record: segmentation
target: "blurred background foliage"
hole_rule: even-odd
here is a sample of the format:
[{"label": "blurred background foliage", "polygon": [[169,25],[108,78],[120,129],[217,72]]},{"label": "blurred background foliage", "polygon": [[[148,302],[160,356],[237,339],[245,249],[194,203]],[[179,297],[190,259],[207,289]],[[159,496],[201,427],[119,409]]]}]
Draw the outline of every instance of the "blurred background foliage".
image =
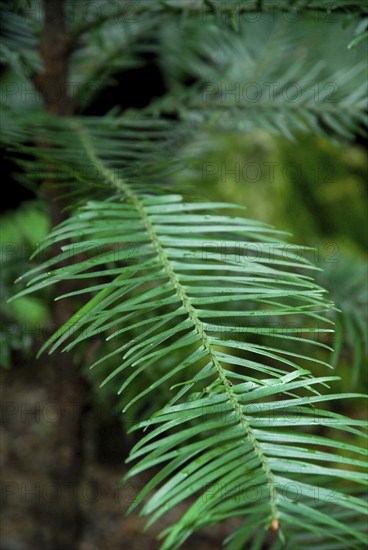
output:
[{"label": "blurred background foliage", "polygon": [[31,357],[33,350],[33,341],[40,340],[42,333],[46,335],[45,328],[48,322],[49,310],[47,294],[23,297],[9,304],[5,301],[14,293],[14,281],[18,278],[19,274],[25,271],[29,265],[28,259],[35,250],[36,246],[47,234],[49,223],[43,203],[39,201],[25,201],[15,210],[8,211],[0,216],[0,232],[1,252],[0,261],[1,273],[0,284],[2,300],[0,307],[1,325],[0,336],[1,342],[0,363],[2,367],[9,368],[11,364],[11,350],[21,350],[27,357]]},{"label": "blurred background foliage", "polygon": [[367,230],[367,158],[363,145],[334,144],[324,138],[299,136],[297,144],[282,138],[274,138],[262,130],[245,136],[234,132],[206,138],[204,150],[187,170],[179,175],[180,179],[195,181],[201,194],[213,200],[229,200],[247,206],[248,215],[291,233],[289,241],[296,244],[315,247],[308,256],[322,269],[316,276],[319,283],[327,289],[338,310],[331,313],[336,332],[329,343],[336,350],[332,355],[323,350],[319,352],[324,360],[330,360],[342,378],[341,390],[348,391],[352,388],[367,388],[367,333],[368,311]]},{"label": "blurred background foliage", "polygon": [[[182,151],[183,156],[191,155],[192,163],[175,175],[178,184],[195,186],[199,194],[213,200],[226,200],[246,206],[249,217],[263,221],[291,233],[290,242],[315,247],[309,257],[321,267],[317,279],[329,292],[337,307],[330,317],[336,324],[336,333],[326,344],[335,347],[334,353],[318,347],[317,358],[331,361],[342,379],[336,391],[368,390],[366,371],[368,306],[367,267],[367,161],[364,138],[356,137],[352,142],[299,133],[292,141],[274,134],[264,120],[257,129],[257,118],[248,125],[246,112],[243,124],[220,132],[204,131]],[[352,94],[355,84],[354,75],[346,79],[346,67],[364,61],[364,46],[357,44],[348,49],[356,34],[356,26],[346,19],[325,23],[307,17],[297,22],[265,15],[254,24],[247,23],[242,30],[247,37],[247,49],[236,34],[228,52],[224,42],[221,53],[217,52],[213,26],[205,27],[183,17],[181,21],[164,18],[158,29],[149,17],[142,17],[135,26],[124,25],[124,36],[118,33],[116,24],[112,23],[93,33],[74,56],[72,71],[82,99],[82,110],[89,114],[102,114],[117,106],[121,109],[144,107],[149,111],[178,112],[189,85],[201,81],[213,82],[215,64],[236,82],[246,74],[248,81],[277,80],[277,73],[286,63],[299,68],[304,63],[311,71],[319,63],[315,82],[335,74],[334,84],[345,74],[344,87]],[[4,298],[14,294],[14,279],[27,269],[29,255],[48,230],[48,217],[36,188],[24,172],[16,179],[30,188],[36,197],[1,215],[1,287]],[[9,368],[12,349],[26,353],[49,334],[49,295],[45,293],[1,305],[2,331],[2,365]],[[85,364],[85,373],[102,410],[108,415],[113,401],[117,414],[122,408],[115,381],[96,391],[111,368],[108,362],[95,371],[88,368],[111,343],[96,342],[96,346],[86,349],[81,346],[77,353]],[[1,77],[3,82],[12,81],[17,92],[7,94],[8,103],[20,109],[42,108],[41,101],[35,92],[25,93],[25,66],[33,67],[37,61],[25,47]],[[133,406],[131,412],[121,418],[129,427],[140,414]],[[135,380],[145,389],[148,382],[146,372]],[[261,61],[253,54],[263,44]],[[322,375],[324,368],[316,365],[316,375]],[[133,71],[141,71],[137,84]],[[349,403],[349,414],[358,414]],[[151,405],[148,401],[144,405],[146,414]],[[177,97],[175,106],[167,98]],[[27,35],[27,29],[19,28],[18,32]],[[5,50],[12,45],[5,40]]]}]

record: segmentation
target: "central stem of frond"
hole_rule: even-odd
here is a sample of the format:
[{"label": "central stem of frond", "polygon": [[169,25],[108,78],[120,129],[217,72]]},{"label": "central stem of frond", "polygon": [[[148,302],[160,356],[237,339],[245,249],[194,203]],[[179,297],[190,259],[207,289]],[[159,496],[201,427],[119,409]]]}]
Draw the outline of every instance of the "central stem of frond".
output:
[{"label": "central stem of frond", "polygon": [[204,324],[199,317],[196,309],[181,283],[163,247],[146,210],[139,197],[122,178],[117,178],[115,173],[105,165],[96,154],[88,134],[73,121],[72,125],[77,131],[87,155],[92,162],[99,167],[99,173],[104,176],[109,183],[122,192],[132,201],[144,224],[148,235],[166,273],[196,330],[209,357],[212,364],[216,370],[237,419],[245,432],[248,439],[252,445],[267,479],[269,489],[271,512],[271,528],[278,524],[278,513],[276,504],[277,496],[275,479],[267,458],[263,452],[248,419],[244,414],[242,407],[221,364],[205,330]]}]

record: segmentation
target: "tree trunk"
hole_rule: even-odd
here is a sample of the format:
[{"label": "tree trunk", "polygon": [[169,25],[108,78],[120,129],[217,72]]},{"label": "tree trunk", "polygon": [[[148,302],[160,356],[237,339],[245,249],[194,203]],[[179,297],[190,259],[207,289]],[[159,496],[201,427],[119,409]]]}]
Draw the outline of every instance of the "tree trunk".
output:
[{"label": "tree trunk", "polygon": [[[50,400],[59,412],[50,434],[50,455],[48,476],[55,485],[58,497],[52,505],[40,498],[40,517],[47,518],[52,535],[54,548],[58,550],[72,550],[77,547],[81,525],[81,517],[78,499],[78,488],[82,471],[83,459],[83,416],[86,409],[87,394],[86,385],[80,374],[80,367],[77,363],[73,354],[55,351],[49,359],[52,365],[51,375],[45,382]],[[73,115],[75,106],[68,92],[68,67],[69,57],[72,50],[72,41],[66,31],[66,27],[63,0],[44,0],[44,24],[43,35],[40,46],[40,52],[44,65],[43,72],[34,76],[34,82],[43,97],[45,108],[49,113],[59,116]],[[48,205],[51,228],[57,225],[65,218],[62,208],[64,206],[58,198],[58,188],[53,182],[45,181],[42,191]],[[73,313],[73,302],[70,298],[52,303],[52,322],[56,329],[62,326]],[[73,283],[66,281],[59,283],[57,289],[57,295],[71,292],[74,287]],[[58,254],[63,243],[58,243],[52,251],[52,255]]]}]

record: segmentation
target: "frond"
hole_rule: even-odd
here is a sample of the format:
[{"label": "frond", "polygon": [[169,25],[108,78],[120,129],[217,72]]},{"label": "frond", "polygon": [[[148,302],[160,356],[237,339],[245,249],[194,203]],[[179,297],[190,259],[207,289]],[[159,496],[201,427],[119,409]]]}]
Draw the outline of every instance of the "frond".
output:
[{"label": "frond", "polygon": [[[73,35],[74,24],[79,20],[94,18],[93,6],[89,3],[79,5],[68,2],[65,6],[65,14],[72,44],[68,85],[68,93],[78,105],[80,110],[85,109],[104,87],[114,85],[113,75],[142,65],[142,54],[153,51],[153,32],[158,24],[158,19],[142,14],[138,21],[129,17],[121,25],[121,19],[114,18],[95,30],[87,36],[77,37]],[[2,14],[3,30],[4,36],[1,44],[0,55],[1,62],[13,71],[5,80],[3,99],[6,103],[11,103],[20,97],[19,106],[23,106],[32,98],[37,106],[42,105],[42,98],[32,81],[24,80],[42,71],[42,63],[39,53],[39,44],[42,32],[43,6],[42,1],[32,1],[29,6],[25,6],[19,11],[4,10]],[[100,2],[98,12],[109,8],[108,3]],[[14,81],[14,74],[21,79],[21,84]]]},{"label": "frond", "polygon": [[182,2],[175,0],[160,0],[154,3],[150,0],[141,0],[130,7],[111,5],[108,0],[100,0],[101,9],[96,17],[88,21],[81,19],[75,23],[73,31],[78,36],[90,31],[111,20],[122,19],[128,16],[138,18],[147,13],[152,17],[157,16],[161,18],[172,15],[176,16],[180,15],[183,19],[192,17],[206,21],[222,21],[237,29],[240,21],[248,17],[253,21],[254,13],[278,14],[289,13],[291,18],[303,14],[314,14],[318,20],[326,20],[340,14],[354,19],[362,18],[368,12],[365,0],[336,0],[332,3],[328,0],[280,0],[276,3],[272,0],[221,0],[186,0]]},{"label": "frond", "polygon": [[[24,278],[30,281],[19,297],[68,279],[79,280],[82,288],[68,295],[84,299],[84,305],[49,340],[43,348],[69,350],[81,342],[103,335],[117,345],[109,355],[117,363],[104,382],[118,379],[125,411],[146,398],[155,403],[156,394],[169,390],[171,397],[148,418],[141,421],[134,429],[145,429],[128,460],[135,463],[126,478],[153,468],[152,476],[130,509],[142,504],[141,514],[150,515],[148,525],[188,498],[188,507],[178,522],[165,529],[162,549],[178,548],[194,531],[236,515],[244,519],[243,524],[227,541],[228,549],[241,549],[250,539],[260,544],[271,531],[281,540],[314,536],[324,544],[346,545],[359,549],[366,539],[359,527],[367,507],[363,498],[350,492],[350,487],[365,485],[366,450],[349,442],[347,436],[354,434],[363,437],[363,421],[328,411],[324,407],[329,401],[356,396],[325,392],[337,377],[313,375],[315,366],[328,367],[318,356],[318,350],[324,347],[317,335],[330,330],[326,316],[329,303],[311,276],[315,269],[303,256],[305,250],[285,243],[275,229],[242,216],[238,206],[203,202],[160,191],[146,181],[127,177],[117,169],[128,165],[126,148],[107,140],[106,134],[78,121],[57,121],[60,132],[49,132],[54,148],[37,148],[39,157],[56,162],[68,177],[72,167],[74,181],[99,188],[95,199],[84,203],[71,217],[53,230],[38,251],[64,241],[59,255],[34,268]],[[145,371],[153,374],[152,384],[138,392],[133,383]],[[328,436],[311,433],[312,428],[328,427]],[[288,319],[298,318],[301,327],[289,328]],[[270,336],[268,345],[257,340],[259,334]],[[303,355],[299,344],[308,344],[311,353]],[[95,169],[95,177],[85,169],[91,162]],[[272,325],[272,318],[285,319],[285,323]],[[350,525],[344,519],[351,514],[355,519]],[[123,398],[130,387],[130,400]],[[119,135],[129,130],[119,126]],[[96,369],[107,357],[93,365]],[[61,260],[68,265],[56,267]],[[346,440],[337,438],[340,431]]]},{"label": "frond", "polygon": [[354,258],[340,253],[337,263],[326,264],[324,270],[318,273],[317,280],[323,287],[328,289],[331,296],[339,311],[334,312],[335,330],[335,342],[332,365],[336,368],[343,357],[346,351],[352,356],[351,369],[351,385],[356,388],[364,384],[364,366],[367,362],[368,354],[368,336],[367,332],[368,320],[368,290],[366,281],[368,273],[367,263],[364,259]]},{"label": "frond", "polygon": [[[208,25],[199,28],[195,21],[187,21],[179,32],[174,24],[165,26],[162,31],[162,65],[179,104],[177,108],[170,94],[152,105],[152,112],[165,112],[176,108],[183,118],[227,129],[237,129],[248,132],[255,129],[263,129],[275,134],[281,134],[290,139],[299,133],[305,132],[343,139],[352,139],[355,134],[365,134],[368,119],[365,110],[367,99],[365,60],[359,56],[352,59],[352,53],[347,50],[343,39],[337,39],[338,31],[328,34],[324,28],[307,27],[296,22],[288,23],[283,19],[268,20],[260,18],[256,23],[244,22],[237,33],[225,27]],[[197,82],[192,88],[187,86],[187,80]],[[318,52],[310,45],[318,42]],[[339,65],[335,68],[335,59],[339,58]]]},{"label": "frond", "polygon": [[[169,86],[168,95],[152,103],[147,111],[157,116],[168,114],[180,118],[184,125],[220,127],[248,131],[259,128],[291,138],[301,132],[315,133],[341,139],[353,139],[356,134],[365,134],[368,119],[366,113],[367,92],[364,53],[356,52],[354,58],[346,45],[353,37],[350,32],[343,36],[340,17],[328,23],[336,26],[336,33],[330,33],[330,41],[323,34],[323,23],[320,29],[298,25],[299,21],[288,22],[286,18],[258,14],[257,22],[240,19],[237,33],[225,24],[218,25],[218,17],[207,17],[207,10],[234,13],[238,18],[242,12],[269,10],[273,4],[266,2],[246,2],[222,3],[216,8],[216,2],[184,2],[180,9],[184,9],[182,25],[178,29],[176,1],[154,4],[143,0],[134,9],[135,19],[121,22],[128,7],[123,6],[121,13],[102,0],[99,4],[101,16],[86,22],[88,31],[90,21],[95,32],[85,35],[83,30],[83,4],[69,11],[69,30],[75,51],[71,54],[69,91],[82,110],[88,105],[102,87],[113,84],[113,74],[141,65],[143,52],[153,53],[159,58]],[[5,21],[5,40],[3,46],[3,61],[12,67],[19,75],[28,76],[39,70],[41,65],[37,50],[40,33],[41,6],[36,2],[38,19],[6,12]],[[364,4],[344,2],[328,7],[319,2],[290,2],[278,3],[275,12],[322,9],[361,13],[365,11]],[[12,90],[8,97],[12,102],[16,97],[16,91]],[[192,86],[183,85],[183,80],[195,81]],[[314,51],[310,44],[318,41],[318,49]],[[335,69],[334,61],[337,57],[341,63]],[[356,37],[361,37],[361,23]]]},{"label": "frond", "polygon": [[[34,20],[30,17],[23,16],[21,12],[15,10],[13,5],[13,10],[4,8],[1,13],[2,35],[3,33],[0,50],[0,59],[2,64],[6,66],[10,66],[18,76],[24,78],[43,68],[37,50],[38,43],[41,32],[41,19]],[[23,7],[29,16],[33,11],[30,6],[26,6],[23,1]]]},{"label": "frond", "polygon": [[[93,148],[97,148],[101,151],[113,174],[112,179],[127,178],[152,183],[152,192],[162,190],[163,186],[158,184],[157,178],[178,169],[178,162],[175,157],[180,146],[191,135],[186,127],[175,122],[153,117],[142,117],[133,112],[123,116],[57,118],[40,113],[32,113],[29,117],[23,112],[21,116],[12,109],[4,107],[0,139],[11,153],[16,150],[24,153],[27,157],[16,161],[24,171],[27,181],[40,182],[51,180],[77,203],[87,197],[94,198],[104,198],[106,194],[106,178],[96,157],[76,154],[80,147],[84,135],[88,136]],[[37,146],[32,143],[33,137],[37,137]],[[47,147],[41,147],[40,143],[47,143]],[[80,185],[75,185],[76,179]]]}]

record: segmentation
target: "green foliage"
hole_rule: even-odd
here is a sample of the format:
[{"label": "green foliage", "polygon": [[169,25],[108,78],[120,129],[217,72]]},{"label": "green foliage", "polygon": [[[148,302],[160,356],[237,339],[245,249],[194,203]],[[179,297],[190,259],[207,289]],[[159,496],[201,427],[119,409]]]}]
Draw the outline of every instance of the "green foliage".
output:
[{"label": "green foliage", "polygon": [[[168,97],[153,103],[152,112],[178,110],[183,118],[211,122],[224,129],[237,129],[247,132],[256,129],[262,129],[291,138],[303,132],[350,139],[357,133],[364,133],[364,126],[367,122],[365,107],[367,88],[365,77],[365,63],[364,54],[357,54],[353,67],[350,58],[346,58],[346,41],[350,35],[337,37],[331,33],[329,39],[324,36],[325,30],[312,23],[297,22],[290,23],[277,16],[271,25],[264,15],[256,24],[243,22],[237,34],[227,28],[210,25],[200,29],[194,20],[185,21],[179,30],[174,22],[165,26],[162,31],[162,66],[168,81],[175,92],[175,104],[171,92]],[[194,80],[196,85],[188,88],[187,82]]]},{"label": "green foliage", "polygon": [[277,226],[282,226],[293,234],[293,242],[316,247],[308,256],[323,270],[316,273],[316,280],[329,292],[339,311],[331,311],[330,316],[336,323],[336,334],[326,340],[335,343],[333,358],[323,357],[327,361],[331,361],[346,383],[345,388],[362,387],[367,388],[364,368],[367,362],[367,278],[368,274],[365,252],[368,243],[366,232],[362,231],[366,217],[365,182],[367,159],[363,149],[346,144],[343,151],[340,146],[318,137],[304,136],[299,138],[300,147],[296,148],[289,140],[275,140],[264,131],[254,131],[246,135],[236,132],[224,135],[214,132],[208,135],[206,140],[200,138],[190,145],[190,150],[195,152],[195,158],[190,167],[177,174],[176,179],[183,185],[191,181],[207,199],[217,201],[232,200],[240,204],[246,204],[253,215],[265,222]]},{"label": "green foliage", "polygon": [[[352,539],[363,540],[360,532],[333,519],[336,506],[364,514],[365,502],[347,495],[343,480],[364,483],[365,477],[356,467],[364,468],[365,462],[352,456],[365,451],[332,438],[295,433],[295,426],[329,427],[359,435],[361,422],[314,405],[354,395],[319,392],[337,377],[312,375],[313,365],[322,363],[309,351],[305,356],[296,346],[325,347],[316,336],[329,331],[322,289],[309,277],[314,268],[295,244],[286,246],[274,229],[240,216],[223,213],[231,206],[225,203],[186,201],[180,195],[163,193],[160,185],[154,195],[155,184],[125,181],[114,167],[124,166],[124,155],[113,155],[113,137],[102,133],[92,124],[57,120],[58,132],[48,130],[47,141],[55,141],[58,158],[63,158],[67,175],[71,171],[84,192],[112,193],[111,200],[90,200],[50,234],[38,251],[44,255],[45,248],[68,239],[58,256],[31,270],[29,287],[19,293],[20,297],[63,280],[80,280],[82,287],[70,294],[76,298],[90,296],[72,318],[54,334],[44,348],[70,350],[87,339],[104,336],[116,343],[111,355],[117,363],[104,382],[119,378],[119,394],[130,386],[130,401],[124,400],[124,409],[169,389],[166,403],[135,427],[151,429],[133,449],[129,460],[140,459],[128,476],[161,465],[136,501],[136,505],[155,488],[141,513],[153,514],[150,523],[185,498],[197,493],[197,498],[180,521],[167,530],[163,548],[177,547],[195,530],[237,514],[252,517],[252,529],[242,527],[229,542],[230,549],[240,547],[253,536],[255,527],[265,536],[269,527],[281,523],[280,537],[286,537],[297,521],[287,491],[299,490],[297,513],[302,515],[304,528],[322,537],[330,525],[329,536],[358,547]],[[319,508],[328,495],[325,488],[330,475],[335,492],[331,513]],[[156,374],[150,384],[143,388],[134,381],[150,369]],[[259,490],[261,498],[241,500],[238,491]],[[38,147],[36,153],[41,158],[55,149]],[[180,362],[169,361],[174,351],[181,349]],[[97,175],[93,179],[85,169],[91,162]],[[287,322],[295,317],[301,325],[291,329]],[[269,337],[268,345],[258,343],[258,335]],[[56,267],[59,261],[69,261],[68,267]],[[337,467],[322,467],[326,459]],[[275,318],[283,320],[275,326],[269,323]],[[105,361],[102,356],[94,367]]]},{"label": "green foliage", "polygon": [[[169,1],[139,2],[140,20],[122,32],[107,12],[89,25],[77,18],[68,27],[77,41],[70,68],[81,77],[83,91],[92,80],[99,91],[114,73],[140,64],[138,43],[145,34],[145,49],[155,51],[166,75],[168,95],[153,101],[145,111],[111,112],[103,117],[78,116],[59,118],[32,109],[16,110],[12,100],[4,107],[3,140],[11,154],[24,155],[18,163],[29,181],[51,181],[68,202],[69,217],[49,233],[35,251],[41,261],[18,280],[27,284],[18,294],[20,300],[64,281],[77,282],[77,288],[55,299],[73,298],[76,308],[74,315],[48,339],[41,350],[74,352],[97,341],[105,341],[92,367],[103,374],[103,387],[110,385],[118,391],[121,406],[134,422],[133,431],[140,435],[127,460],[134,463],[124,480],[150,469],[151,477],[130,508],[140,506],[150,525],[184,500],[187,510],[162,533],[162,549],[177,549],[193,532],[235,516],[242,521],[225,543],[228,549],[261,548],[266,541],[270,548],[361,548],[365,541],[364,525],[367,452],[360,442],[366,437],[364,420],[329,410],[329,404],[364,395],[334,391],[337,378],[326,371],[334,309],[323,287],[338,288],[350,275],[333,273],[322,287],[315,279],[318,270],[310,260],[310,248],[284,242],[285,233],[244,216],[244,209],[227,201],[201,200],[195,189],[175,176],[175,170],[188,169],[195,156],[188,145],[216,130],[261,130],[296,139],[302,131],[347,141],[365,130],[363,69],[357,56],[348,75],[329,61],[326,43],[326,64],[316,63],[315,53],[304,51],[311,35],[308,25],[305,36],[279,20],[272,28],[270,43],[265,40],[271,25],[237,24],[231,1],[226,4],[226,25],[217,21],[218,2]],[[9,21],[16,32],[6,40],[5,60],[22,79],[37,53],[27,35],[37,42],[38,30],[18,14]],[[280,90],[268,101],[222,101],[220,83],[232,87],[238,82],[279,82]],[[362,313],[349,310],[334,292],[342,312],[338,330],[347,326],[352,341],[361,337]],[[340,0],[331,8],[357,19],[365,12],[364,2]],[[285,2],[280,2],[278,10],[327,10],[331,2]],[[238,13],[269,10],[270,2],[236,2]],[[303,91],[299,101],[288,101],[283,92],[292,80]],[[336,103],[329,103],[328,83],[337,83]],[[181,28],[177,36],[178,59],[173,41],[179,12]],[[13,49],[17,43],[30,45],[18,57]],[[316,81],[325,91],[316,99],[312,87]],[[358,303],[362,282],[351,282]],[[87,94],[80,111],[92,100],[93,94]],[[359,366],[362,349],[356,349]]]},{"label": "green foliage", "polygon": [[336,333],[334,354],[332,360],[332,364],[336,369],[339,363],[345,355],[354,359],[348,362],[353,387],[366,387],[366,378],[364,370],[368,359],[368,337],[367,333],[368,319],[368,298],[367,275],[367,266],[365,260],[346,254],[339,254],[337,261],[326,265],[324,271],[319,274],[318,279],[320,283],[329,289],[331,297],[339,309],[334,316]]},{"label": "green foliage", "polygon": [[25,353],[31,351],[32,344],[37,334],[35,327],[39,327],[39,336],[43,324],[47,318],[47,308],[44,301],[40,297],[31,296],[25,297],[11,304],[7,304],[6,300],[13,294],[14,286],[14,281],[19,275],[20,271],[26,271],[30,266],[28,258],[35,250],[38,245],[47,233],[47,221],[46,216],[39,204],[30,202],[22,205],[16,212],[10,212],[0,217],[0,239],[1,253],[0,257],[1,273],[0,281],[2,301],[0,305],[1,327],[0,335],[1,343],[0,366],[10,368],[10,356],[11,350],[21,350]]}]

